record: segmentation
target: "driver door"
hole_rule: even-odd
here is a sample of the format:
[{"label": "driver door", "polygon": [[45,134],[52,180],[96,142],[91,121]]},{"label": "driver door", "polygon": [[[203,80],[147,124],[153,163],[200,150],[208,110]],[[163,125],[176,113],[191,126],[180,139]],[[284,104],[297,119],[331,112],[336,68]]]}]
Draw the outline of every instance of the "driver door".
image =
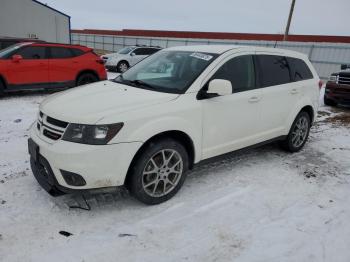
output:
[{"label": "driver door", "polygon": [[219,155],[245,147],[259,142],[259,133],[258,129],[261,109],[261,90],[257,87],[253,54],[239,54],[241,55],[228,58],[210,79],[223,79],[228,80],[232,83],[233,92],[231,95],[219,96],[202,100],[203,142],[202,159],[204,159]]},{"label": "driver door", "polygon": [[27,46],[18,50],[15,54],[20,56],[23,58],[21,60],[15,61],[9,58],[8,63],[8,75],[7,79],[10,84],[22,88],[26,87],[30,88],[35,87],[40,87],[47,86],[49,81],[49,67],[48,63],[46,47],[42,46]]},{"label": "driver door", "polygon": [[136,49],[132,51],[130,61],[130,66],[132,66],[136,64],[148,56],[149,52],[150,51],[146,48],[136,48]]}]

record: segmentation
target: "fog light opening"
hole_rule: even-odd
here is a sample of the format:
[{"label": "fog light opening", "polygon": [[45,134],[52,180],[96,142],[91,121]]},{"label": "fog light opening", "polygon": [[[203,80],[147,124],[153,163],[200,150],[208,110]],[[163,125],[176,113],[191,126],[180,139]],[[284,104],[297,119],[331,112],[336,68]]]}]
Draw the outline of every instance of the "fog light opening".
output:
[{"label": "fog light opening", "polygon": [[86,185],[86,182],[82,176],[78,174],[63,170],[60,170],[61,173],[65,181],[68,185],[75,186],[82,186]]}]

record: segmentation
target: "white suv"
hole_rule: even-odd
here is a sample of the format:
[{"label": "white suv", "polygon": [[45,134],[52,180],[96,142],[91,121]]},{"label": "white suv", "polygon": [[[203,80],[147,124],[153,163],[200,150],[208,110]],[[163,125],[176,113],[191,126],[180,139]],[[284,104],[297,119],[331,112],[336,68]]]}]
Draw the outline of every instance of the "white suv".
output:
[{"label": "white suv", "polygon": [[105,61],[105,65],[106,69],[113,72],[117,72],[122,73],[126,71],[130,67],[134,65],[142,60],[148,56],[157,52],[162,49],[159,47],[135,46],[130,46],[122,49],[118,52],[101,56],[101,58]]},{"label": "white suv", "polygon": [[196,46],[176,47],[165,49],[147,58],[113,80],[95,83],[56,94],[47,99],[41,104],[38,119],[33,125],[30,132],[29,149],[33,173],[40,184],[53,195],[77,191],[126,185],[134,196],[141,201],[148,204],[156,204],[167,200],[177,193],[184,182],[186,175],[186,171],[202,160],[247,147],[277,140],[288,150],[292,152],[298,151],[304,146],[317,111],[319,98],[319,77],[308,59],[305,55],[290,51],[255,47],[223,46]]}]

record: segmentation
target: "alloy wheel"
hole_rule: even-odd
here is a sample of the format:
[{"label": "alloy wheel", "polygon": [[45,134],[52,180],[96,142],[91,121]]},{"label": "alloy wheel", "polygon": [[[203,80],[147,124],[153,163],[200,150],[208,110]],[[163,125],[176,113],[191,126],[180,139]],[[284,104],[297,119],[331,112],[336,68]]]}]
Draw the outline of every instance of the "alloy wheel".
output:
[{"label": "alloy wheel", "polygon": [[176,150],[172,149],[163,149],[154,154],[148,161],[143,171],[142,176],[142,185],[144,190],[149,196],[154,197],[161,197],[171,192],[176,186],[180,180],[183,172],[183,160],[180,154]]},{"label": "alloy wheel", "polygon": [[307,136],[309,127],[308,120],[305,116],[301,116],[297,121],[292,132],[292,142],[293,146],[297,148],[301,146],[304,142]]}]

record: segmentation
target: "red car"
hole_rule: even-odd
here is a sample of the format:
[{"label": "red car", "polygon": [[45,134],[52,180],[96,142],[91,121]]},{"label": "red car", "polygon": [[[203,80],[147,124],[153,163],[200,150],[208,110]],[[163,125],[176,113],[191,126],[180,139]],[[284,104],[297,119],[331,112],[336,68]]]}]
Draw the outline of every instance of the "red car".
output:
[{"label": "red car", "polygon": [[0,94],[6,92],[19,90],[43,88],[64,88],[77,86],[107,79],[106,71],[103,64],[103,60],[94,53],[91,48],[78,45],[57,44],[49,43],[20,43],[9,47],[0,51]]}]

